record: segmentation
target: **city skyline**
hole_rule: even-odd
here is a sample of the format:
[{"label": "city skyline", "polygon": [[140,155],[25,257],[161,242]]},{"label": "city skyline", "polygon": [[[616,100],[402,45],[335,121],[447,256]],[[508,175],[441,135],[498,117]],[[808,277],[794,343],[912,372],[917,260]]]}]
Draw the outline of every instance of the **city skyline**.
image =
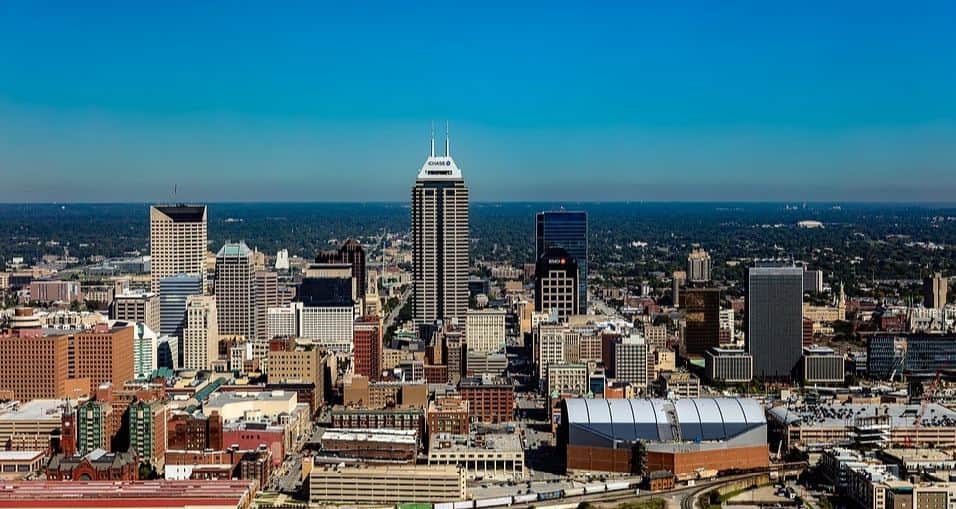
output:
[{"label": "city skyline", "polygon": [[[112,6],[9,5],[0,26],[0,41],[10,50],[0,57],[11,78],[0,81],[0,202],[58,202],[167,201],[176,185],[182,201],[402,201],[410,169],[426,150],[430,122],[450,120],[458,160],[469,169],[474,201],[950,201],[956,186],[954,169],[956,116],[952,6],[943,3],[906,11],[879,5],[772,6],[748,2],[719,9],[647,6],[576,9],[568,4],[516,8],[425,5],[410,9],[381,5],[362,12],[347,6],[279,11],[258,4],[241,8]],[[442,37],[440,28],[452,22],[459,37]],[[102,193],[102,182],[110,182],[112,193]]]}]

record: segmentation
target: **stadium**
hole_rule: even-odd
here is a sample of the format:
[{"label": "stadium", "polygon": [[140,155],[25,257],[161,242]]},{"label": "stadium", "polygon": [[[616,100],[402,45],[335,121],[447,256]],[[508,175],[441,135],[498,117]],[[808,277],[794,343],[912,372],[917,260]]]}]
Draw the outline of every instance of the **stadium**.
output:
[{"label": "stadium", "polygon": [[703,470],[728,471],[768,467],[769,463],[766,417],[760,403],[752,399],[719,398],[670,400],[656,399],[567,399],[562,404],[557,444],[565,459],[567,472],[607,472],[640,473],[667,469],[678,476],[687,476]]}]

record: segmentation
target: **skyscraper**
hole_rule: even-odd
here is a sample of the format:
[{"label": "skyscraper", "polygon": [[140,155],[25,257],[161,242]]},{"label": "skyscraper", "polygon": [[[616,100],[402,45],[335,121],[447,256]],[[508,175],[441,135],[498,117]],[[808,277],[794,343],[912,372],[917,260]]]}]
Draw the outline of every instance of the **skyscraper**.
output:
[{"label": "skyscraper", "polygon": [[938,272],[932,276],[924,279],[923,285],[924,295],[924,306],[928,308],[939,309],[943,308],[947,301],[948,279]]},{"label": "skyscraper", "polygon": [[433,322],[437,320],[464,320],[468,305],[469,233],[469,193],[460,171],[450,153],[450,143],[446,133],[445,155],[436,157],[432,136],[431,152],[421,169],[411,193],[411,227],[413,242],[413,319],[418,324]]},{"label": "skyscraper", "polygon": [[151,290],[157,293],[160,289],[159,282],[162,278],[182,273],[197,274],[203,283],[203,292],[205,292],[205,277],[206,273],[205,260],[207,245],[207,210],[205,205],[180,205],[155,205],[150,208]]},{"label": "skyscraper", "polygon": [[255,272],[255,299],[254,303],[255,313],[255,328],[256,330],[255,339],[260,340],[265,340],[272,339],[268,333],[268,309],[279,307],[278,286],[278,273],[271,271],[260,271]]},{"label": "skyscraper", "polygon": [[219,337],[216,302],[212,296],[190,296],[187,301],[186,311],[187,317],[186,326],[183,331],[183,369],[196,370],[205,370],[210,369],[210,364],[218,358]]},{"label": "skyscraper", "polygon": [[216,261],[215,295],[218,318],[219,335],[241,335],[248,339],[254,338],[256,334],[255,291],[256,273],[253,253],[244,242],[226,244],[217,252]]},{"label": "skyscraper", "polygon": [[720,290],[712,288],[693,288],[685,291],[681,296],[681,306],[685,312],[686,324],[683,331],[684,347],[687,355],[703,356],[710,348],[719,346],[720,330]]},{"label": "skyscraper", "polygon": [[352,275],[355,280],[357,299],[364,300],[368,283],[367,278],[365,252],[360,243],[354,239],[348,239],[337,251],[324,251],[318,254],[316,258],[316,263],[348,263],[351,267]]},{"label": "skyscraper", "polygon": [[550,247],[545,250],[537,261],[535,271],[535,311],[542,312],[554,312],[560,320],[565,320],[571,315],[578,314],[579,306],[580,287],[577,279],[580,273],[575,260],[566,250],[558,247]]},{"label": "skyscraper", "polygon": [[703,248],[694,248],[688,256],[688,267],[687,274],[688,280],[692,283],[703,283],[711,280],[711,273],[712,263],[710,255]]},{"label": "skyscraper", "polygon": [[749,268],[747,276],[745,320],[747,349],[753,360],[754,376],[760,378],[790,378],[802,355],[803,333],[803,269],[799,267],[774,267],[762,266]]},{"label": "skyscraper", "polygon": [[577,303],[577,314],[587,314],[588,243],[588,228],[587,213],[583,211],[569,211],[560,210],[539,212],[536,218],[536,260],[539,260],[548,248],[553,247],[564,249],[574,260],[577,265],[578,274],[577,278],[578,290]]},{"label": "skyscraper", "polygon": [[185,326],[186,318],[186,302],[188,297],[192,295],[203,295],[201,276],[197,275],[179,274],[163,278],[159,281],[160,305],[160,333],[182,339],[182,330]]}]

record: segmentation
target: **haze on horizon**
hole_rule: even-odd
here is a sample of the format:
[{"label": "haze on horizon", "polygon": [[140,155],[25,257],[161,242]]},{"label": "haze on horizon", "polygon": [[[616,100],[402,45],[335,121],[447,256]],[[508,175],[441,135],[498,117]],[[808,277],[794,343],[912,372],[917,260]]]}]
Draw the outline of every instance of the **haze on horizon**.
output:
[{"label": "haze on horizon", "polygon": [[956,182],[956,3],[930,2],[909,5],[863,2],[776,4],[761,2],[602,5],[598,7],[573,2],[497,3],[426,2],[413,6],[375,2],[361,5],[253,2],[242,6],[188,3],[87,3],[11,1],[0,5],[0,202],[148,202],[169,200],[174,184],[182,201],[405,201],[427,152],[430,124],[435,121],[439,148],[445,119],[451,122],[452,150],[476,201],[844,201],[954,202]]}]

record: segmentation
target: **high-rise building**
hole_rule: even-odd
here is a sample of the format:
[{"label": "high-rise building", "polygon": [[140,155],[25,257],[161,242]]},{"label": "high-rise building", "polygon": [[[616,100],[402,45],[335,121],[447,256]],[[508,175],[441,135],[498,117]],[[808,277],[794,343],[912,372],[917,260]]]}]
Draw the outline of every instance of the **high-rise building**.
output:
[{"label": "high-rise building", "polygon": [[148,327],[142,322],[135,322],[134,327],[133,349],[134,351],[134,377],[137,379],[144,379],[149,378],[158,367],[159,338],[155,331]]},{"label": "high-rise building", "polygon": [[356,287],[350,265],[341,263],[319,263],[309,267],[296,295],[296,302],[292,304],[296,311],[296,336],[312,340],[315,344],[336,352],[352,353],[355,310]]},{"label": "high-rise building", "polygon": [[688,269],[687,273],[688,281],[695,283],[701,283],[711,281],[711,275],[712,263],[710,255],[703,248],[694,248],[688,256]]},{"label": "high-rise building", "polygon": [[215,293],[219,335],[241,335],[248,339],[254,338],[256,333],[255,293],[256,273],[253,253],[244,242],[225,244],[216,255],[216,266]]},{"label": "high-rise building", "polygon": [[81,455],[85,455],[96,449],[103,449],[107,451],[111,450],[111,441],[114,431],[111,425],[113,421],[111,415],[113,408],[109,403],[92,400],[88,400],[77,406],[76,428],[77,432],[77,452]]},{"label": "high-rise building", "polygon": [[186,302],[189,296],[194,295],[198,296],[203,294],[203,281],[199,275],[189,275],[182,273],[160,279],[159,283],[160,301],[160,325],[159,330],[162,335],[174,336],[181,339],[186,320]]},{"label": "high-rise building", "polygon": [[71,378],[88,378],[93,388],[108,382],[119,388],[134,378],[134,327],[130,324],[118,321],[116,326],[110,327],[105,324],[99,324],[91,330],[77,333],[73,338],[73,353],[72,357],[74,369]]},{"label": "high-rise building", "polygon": [[565,321],[569,316],[577,314],[581,309],[579,304],[580,292],[580,286],[578,282],[580,271],[574,258],[563,248],[551,247],[546,249],[536,263],[535,276],[535,311],[554,313],[560,321]]},{"label": "high-rise building", "polygon": [[686,281],[686,273],[683,271],[674,271],[672,274],[672,302],[675,307],[680,307],[680,288]]},{"label": "high-rise building", "polygon": [[111,308],[112,319],[133,322],[141,322],[154,331],[160,329],[161,323],[161,309],[159,296],[151,292],[126,292],[115,295]]},{"label": "high-rise building", "polygon": [[452,321],[459,319],[464,320],[468,308],[469,232],[469,193],[459,168],[451,157],[449,141],[446,134],[445,156],[436,156],[432,137],[431,152],[421,169],[411,193],[411,227],[413,243],[413,290],[412,305],[414,321],[419,324],[431,323],[437,320]]},{"label": "high-rise building", "polygon": [[574,314],[587,314],[588,244],[588,226],[587,213],[582,211],[571,211],[560,210],[539,212],[536,217],[536,260],[540,260],[549,248],[561,248],[574,260],[577,270],[577,295],[576,302],[577,310]]},{"label": "high-rise building", "polygon": [[819,270],[804,270],[804,291],[812,293],[821,293],[823,290],[823,272]]},{"label": "high-rise building", "polygon": [[280,271],[288,271],[290,267],[289,260],[288,249],[282,249],[277,252],[276,257],[274,265],[275,270]]},{"label": "high-rise building", "polygon": [[504,351],[506,344],[506,312],[502,309],[485,309],[481,310],[469,310],[467,313],[465,330],[467,347],[469,352],[481,352],[490,353]]},{"label": "high-rise building", "polygon": [[366,377],[371,381],[377,381],[381,378],[382,366],[383,337],[382,322],[381,317],[371,316],[365,316],[357,319],[354,324],[353,361],[355,373]]},{"label": "high-rise building", "polygon": [[[36,332],[16,335],[4,335],[0,332],[0,389],[13,392],[13,397],[22,402],[27,402],[36,399],[53,399],[67,396],[67,384],[70,376],[69,369],[70,339],[68,335],[42,335],[37,324]],[[22,312],[22,308],[18,308],[16,312]]]},{"label": "high-rise building", "polygon": [[206,253],[208,240],[207,235],[207,210],[205,205],[181,205],[154,205],[150,209],[151,290],[155,292],[160,291],[159,281],[163,278],[182,273],[198,275],[203,284],[203,293],[206,288]]},{"label": "high-rise building", "polygon": [[355,282],[356,290],[356,298],[359,300],[364,300],[368,284],[366,266],[365,251],[359,242],[354,239],[348,239],[338,250],[330,251],[324,251],[318,254],[316,258],[316,263],[325,263],[329,264],[338,263],[346,263],[350,265],[352,276]]},{"label": "high-rise building", "polygon": [[187,301],[186,312],[187,317],[186,326],[183,331],[183,369],[194,370],[209,370],[212,362],[218,359],[219,337],[218,316],[216,302],[212,296],[190,296]]},{"label": "high-rise building", "polygon": [[753,375],[758,378],[791,378],[802,356],[803,336],[803,269],[799,267],[784,267],[760,266],[748,268],[745,307],[745,327],[747,351],[753,358]]},{"label": "high-rise building", "polygon": [[165,404],[160,401],[146,401],[138,400],[129,405],[129,440],[130,450],[136,453],[142,462],[147,463],[156,469],[162,469],[165,459],[167,412]]},{"label": "high-rise building", "polygon": [[268,309],[279,307],[278,286],[278,273],[270,271],[256,271],[255,276],[254,298],[255,320],[255,339],[260,340],[264,340],[273,339],[269,336],[268,325]]},{"label": "high-rise building", "polygon": [[924,300],[924,306],[928,308],[938,309],[942,309],[947,302],[948,278],[944,277],[938,272],[930,277],[924,278],[923,284]]},{"label": "high-rise building", "polygon": [[628,382],[639,388],[646,388],[648,383],[648,349],[644,338],[639,336],[630,336],[615,343],[615,378],[620,381]]},{"label": "high-rise building", "polygon": [[684,329],[684,339],[683,343],[686,354],[696,356],[703,356],[707,350],[720,345],[720,290],[711,288],[693,288],[685,291],[682,296],[681,306],[684,310],[686,322]]}]

